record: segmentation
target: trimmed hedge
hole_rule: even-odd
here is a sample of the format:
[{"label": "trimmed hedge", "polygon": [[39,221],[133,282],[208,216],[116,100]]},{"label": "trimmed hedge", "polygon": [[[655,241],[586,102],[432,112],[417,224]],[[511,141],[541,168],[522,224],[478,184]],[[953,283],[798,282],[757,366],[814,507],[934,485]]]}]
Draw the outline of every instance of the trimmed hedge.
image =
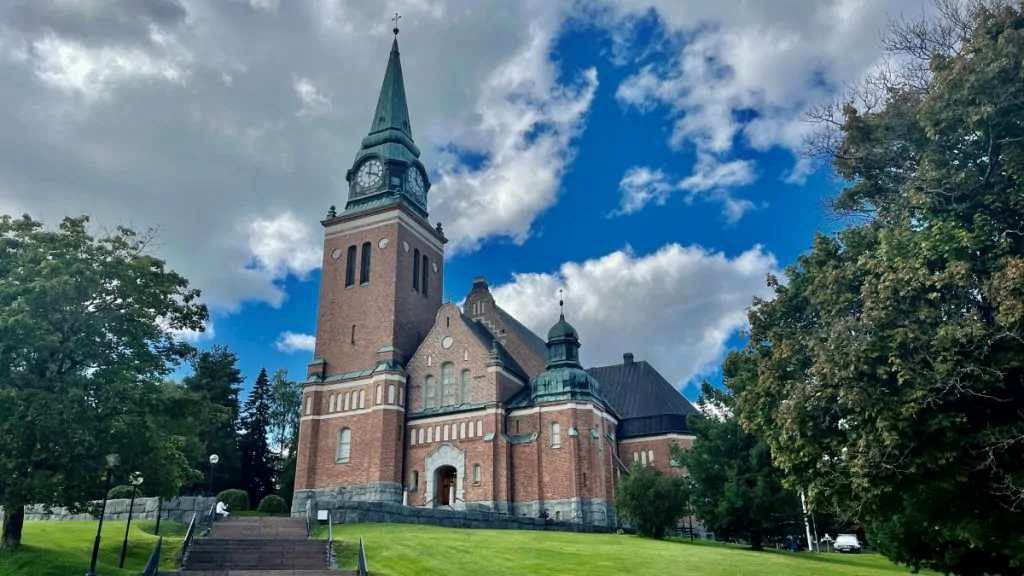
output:
[{"label": "trimmed hedge", "polygon": [[259,504],[257,509],[259,512],[277,514],[285,513],[289,512],[287,505],[284,499],[279,496],[271,494],[263,498],[263,499]]},{"label": "trimmed hedge", "polygon": [[229,489],[223,491],[217,495],[216,499],[220,502],[224,502],[227,506],[229,512],[238,512],[250,510],[250,504],[249,495],[244,490],[234,489]]},{"label": "trimmed hedge", "polygon": [[[133,487],[130,485],[119,485],[119,486],[112,487],[108,493],[108,499],[130,499],[132,496]],[[141,489],[137,489],[134,496],[137,498],[145,497]]]}]

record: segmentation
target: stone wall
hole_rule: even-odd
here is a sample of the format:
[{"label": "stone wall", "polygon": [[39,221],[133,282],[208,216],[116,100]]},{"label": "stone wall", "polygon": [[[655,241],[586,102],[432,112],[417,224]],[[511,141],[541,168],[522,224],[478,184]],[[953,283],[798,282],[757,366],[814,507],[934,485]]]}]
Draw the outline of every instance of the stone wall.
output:
[{"label": "stone wall", "polygon": [[[335,501],[330,502],[331,517],[333,522],[349,524],[360,523],[395,523],[416,524],[462,528],[487,529],[513,529],[600,533],[609,533],[615,531],[613,527],[567,522],[557,522],[550,519],[544,520],[534,517],[515,516],[480,510],[455,510],[444,508],[413,507],[381,502]],[[297,512],[293,506],[293,515],[302,516],[305,512]]]},{"label": "stone wall", "polygon": [[[195,512],[200,518],[209,511],[216,501],[212,497],[179,497],[163,501],[162,519],[184,523],[188,523]],[[26,520],[55,520],[62,521],[85,520],[93,520],[97,518],[90,514],[72,514],[62,507],[55,507],[48,511],[41,505],[26,506]],[[147,519],[156,520],[159,498],[136,498],[132,512],[133,519]],[[131,499],[113,499],[107,501],[104,518],[108,520],[127,520]],[[98,509],[102,502],[97,500],[94,504]]]}]

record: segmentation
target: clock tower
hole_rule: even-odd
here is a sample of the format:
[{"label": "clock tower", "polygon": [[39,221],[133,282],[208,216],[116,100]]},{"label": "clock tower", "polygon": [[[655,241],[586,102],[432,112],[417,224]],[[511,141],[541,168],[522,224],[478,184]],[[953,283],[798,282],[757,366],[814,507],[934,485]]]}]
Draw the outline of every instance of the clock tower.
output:
[{"label": "clock tower", "polygon": [[325,231],[323,261],[314,358],[309,365],[303,391],[293,511],[302,512],[308,499],[315,499],[322,509],[332,500],[402,501],[403,449],[407,380],[405,365],[431,327],[441,303],[445,238],[439,224],[433,228],[428,221],[427,198],[430,182],[413,140],[397,40],[397,29],[368,136],[364,137],[350,169],[346,173],[348,200],[340,214],[333,207],[322,224]]}]

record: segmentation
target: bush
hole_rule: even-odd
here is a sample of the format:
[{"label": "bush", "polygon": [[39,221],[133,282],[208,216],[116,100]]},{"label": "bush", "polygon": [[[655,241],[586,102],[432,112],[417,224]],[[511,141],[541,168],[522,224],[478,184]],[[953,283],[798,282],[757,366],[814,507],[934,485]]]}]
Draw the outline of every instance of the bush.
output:
[{"label": "bush", "polygon": [[[119,485],[119,486],[112,487],[108,493],[108,499],[130,499],[132,496],[133,487],[129,485]],[[137,498],[143,497],[142,489],[137,489],[134,496]]]},{"label": "bush", "polygon": [[286,513],[289,511],[286,503],[282,497],[273,494],[265,497],[263,499],[259,504],[257,509],[259,512],[275,514]]},{"label": "bush", "polygon": [[229,512],[237,512],[246,511],[250,509],[249,495],[244,490],[232,489],[227,489],[218,494],[216,498],[218,502],[223,502],[227,505]]}]

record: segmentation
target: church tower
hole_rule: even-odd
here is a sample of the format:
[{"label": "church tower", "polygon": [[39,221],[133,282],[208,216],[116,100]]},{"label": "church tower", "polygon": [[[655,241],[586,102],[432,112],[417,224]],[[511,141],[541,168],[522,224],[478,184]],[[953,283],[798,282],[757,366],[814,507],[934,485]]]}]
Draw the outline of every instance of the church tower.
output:
[{"label": "church tower", "polygon": [[305,380],[297,459],[295,509],[299,510],[311,498],[401,502],[402,494],[403,447],[407,380],[405,365],[429,330],[442,303],[444,238],[440,224],[433,228],[428,222],[427,197],[431,185],[412,134],[397,38],[397,27],[372,123],[346,176],[349,198],[340,214],[332,207],[322,224],[325,231],[323,261],[314,357]]}]

